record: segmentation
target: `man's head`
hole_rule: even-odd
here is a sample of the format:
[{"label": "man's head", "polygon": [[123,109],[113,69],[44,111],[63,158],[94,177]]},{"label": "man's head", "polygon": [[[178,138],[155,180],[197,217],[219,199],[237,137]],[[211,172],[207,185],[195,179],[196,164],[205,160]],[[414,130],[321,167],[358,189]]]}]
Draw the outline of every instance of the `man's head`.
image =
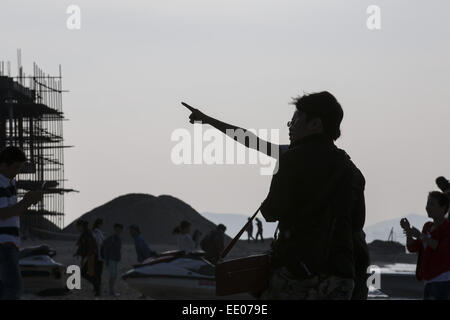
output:
[{"label": "man's head", "polygon": [[337,140],[340,136],[340,125],[343,118],[343,111],[341,106],[334,96],[327,91],[304,95],[293,99],[292,104],[296,105],[296,110],[291,121],[288,124],[291,143],[296,142],[308,136],[316,134],[323,134],[333,140]]},{"label": "man's head", "polygon": [[436,184],[439,188],[440,189],[444,192],[449,191],[450,189],[450,181],[448,181],[445,177],[441,176],[437,178],[436,177],[435,183],[436,181]]},{"label": "man's head", "polygon": [[180,233],[183,234],[189,234],[191,229],[191,223],[187,221],[182,221],[180,224]]},{"label": "man's head", "polygon": [[26,156],[23,151],[19,148],[12,146],[6,148],[0,152],[0,172],[8,178],[13,179],[20,171],[23,165],[27,160]]},{"label": "man's head", "polygon": [[140,230],[138,226],[136,225],[131,225],[129,228],[130,235],[134,238],[135,237],[140,234]]},{"label": "man's head", "polygon": [[217,226],[217,230],[223,233],[225,233],[226,229],[226,226],[222,224],[220,224]]},{"label": "man's head", "polygon": [[92,228],[93,230],[96,229],[101,229],[103,225],[103,219],[101,218],[97,218],[94,223]]},{"label": "man's head", "polygon": [[123,229],[123,225],[118,223],[115,223],[113,227],[114,233],[116,236],[120,236],[121,233]]},{"label": "man's head", "polygon": [[77,219],[76,225],[76,229],[81,233],[85,231],[88,227],[88,222],[84,220],[80,219],[78,221]]},{"label": "man's head", "polygon": [[437,191],[433,191],[429,193],[426,209],[428,216],[433,219],[440,219],[444,217],[447,212],[449,208],[449,200],[447,196],[441,192]]}]

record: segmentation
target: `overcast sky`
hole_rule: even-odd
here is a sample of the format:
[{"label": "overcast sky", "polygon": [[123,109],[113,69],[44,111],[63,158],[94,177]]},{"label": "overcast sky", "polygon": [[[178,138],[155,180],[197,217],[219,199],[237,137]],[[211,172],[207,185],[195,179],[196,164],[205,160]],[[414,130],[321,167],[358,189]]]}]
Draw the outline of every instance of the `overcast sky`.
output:
[{"label": "overcast sky", "polygon": [[[281,143],[288,143],[286,124],[295,109],[289,103],[291,98],[304,92],[331,91],[341,103],[345,113],[339,145],[347,151],[366,177],[367,224],[412,213],[424,213],[427,191],[435,189],[434,180],[439,175],[450,175],[449,121],[450,117],[449,87],[450,83],[450,4],[449,0],[417,1],[406,0],[382,1],[349,0],[345,1],[223,0],[79,1],[40,1],[3,0],[0,10],[0,60],[11,60],[15,67],[16,48],[22,48],[24,71],[30,73],[33,60],[49,73],[55,73],[62,64],[64,87],[71,91],[63,96],[63,109],[70,121],[64,123],[66,143],[77,147],[65,151],[65,169],[68,185],[82,192],[66,196],[66,224],[87,211],[125,193],[170,194],[190,204],[198,211],[251,214],[266,196],[271,177],[261,175],[258,165],[194,166],[173,164],[170,155],[175,143],[170,140],[173,131],[179,128],[193,129],[187,120],[189,113],[178,103],[186,101],[215,117],[248,128],[280,129]],[[81,8],[81,30],[68,30],[66,9],[71,3]],[[373,4],[381,7],[381,30],[368,30],[366,8]]]}]

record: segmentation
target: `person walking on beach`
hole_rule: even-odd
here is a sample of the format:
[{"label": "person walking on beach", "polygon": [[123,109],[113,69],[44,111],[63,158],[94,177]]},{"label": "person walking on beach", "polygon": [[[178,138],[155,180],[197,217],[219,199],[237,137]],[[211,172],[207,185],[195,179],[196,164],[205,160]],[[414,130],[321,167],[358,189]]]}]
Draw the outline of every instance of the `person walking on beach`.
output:
[{"label": "person walking on beach", "polygon": [[120,294],[115,291],[115,285],[117,277],[118,271],[118,265],[121,260],[121,255],[122,243],[121,234],[123,230],[123,225],[116,223],[114,226],[114,230],[112,235],[105,239],[103,246],[104,256],[105,265],[107,266],[109,275],[109,294],[113,296],[119,296]]},{"label": "person walking on beach", "polygon": [[101,229],[103,225],[103,219],[99,218],[95,220],[92,230],[93,235],[96,241],[97,249],[97,254],[95,258],[94,275],[93,282],[95,294],[97,297],[101,295],[101,283],[103,268],[102,248],[104,239],[104,235]]},{"label": "person walking on beach", "polygon": [[[290,145],[279,145],[265,141],[246,129],[217,120],[186,104],[181,103],[192,112],[189,117],[190,123],[199,122],[209,124],[245,146],[254,149],[278,160],[278,171],[273,177],[269,193],[260,210],[267,222],[279,222],[279,235],[274,245],[273,254],[273,270],[267,291],[264,296],[270,299],[302,299],[306,298],[327,299],[367,299],[367,268],[370,264],[369,253],[363,230],[365,220],[364,177],[345,152],[337,148],[333,142],[340,137],[340,124],[343,118],[343,111],[335,97],[328,92],[319,92],[295,98],[293,102],[296,108],[292,120],[288,122]],[[238,139],[238,132],[244,132],[246,139]],[[323,208],[320,204],[325,204],[329,208]]]},{"label": "person walking on beach", "polygon": [[401,225],[407,237],[407,247],[409,252],[418,252],[418,259],[416,271],[416,275],[419,281],[424,281],[425,285],[424,292],[424,300],[450,300],[450,221],[444,217],[449,208],[449,200],[447,196],[442,193],[437,191],[429,192],[426,208],[428,216],[434,221],[425,223],[421,233],[416,227],[411,227],[409,222],[405,217],[401,221]]},{"label": "person walking on beach", "polygon": [[253,221],[252,223],[251,218],[248,218],[248,224],[246,230],[248,237],[248,241],[250,244],[250,241],[255,239],[253,236]]},{"label": "person walking on beach", "polygon": [[135,248],[138,262],[141,263],[147,259],[151,257],[156,254],[156,253],[152,251],[147,243],[143,238],[140,231],[139,227],[136,225],[130,225],[129,230],[130,234],[134,241]]},{"label": "person walking on beach", "polygon": [[258,235],[261,239],[261,242],[264,242],[263,235],[263,225],[261,220],[257,218],[256,218],[257,232],[255,238],[255,242],[259,241],[258,240]]},{"label": "person walking on beach", "polygon": [[76,221],[76,227],[80,235],[77,241],[77,250],[74,256],[81,258],[80,263],[81,275],[87,280],[94,285],[94,290],[97,294],[97,289],[95,285],[95,263],[98,255],[97,248],[97,244],[95,238],[90,230],[89,231],[88,222],[81,219]]},{"label": "person walking on beach", "polygon": [[20,239],[19,235],[20,227],[20,216],[25,213],[28,208],[42,200],[43,195],[43,191],[30,191],[25,194],[20,202],[17,202],[17,193],[15,177],[20,172],[23,165],[27,160],[26,156],[22,150],[16,147],[8,147],[0,152],[0,300],[15,300],[20,299],[22,291],[22,279],[19,264],[19,255]]},{"label": "person walking on beach", "polygon": [[216,229],[209,232],[204,238],[201,242],[201,246],[205,253],[205,258],[212,263],[216,265],[219,260],[221,254],[224,249],[225,235],[226,228],[224,224],[219,224]]},{"label": "person walking on beach", "polygon": [[177,237],[177,243],[179,250],[183,251],[187,254],[195,250],[195,243],[190,234],[191,230],[191,223],[187,221],[182,221],[179,226],[175,227],[173,231],[173,232]]}]

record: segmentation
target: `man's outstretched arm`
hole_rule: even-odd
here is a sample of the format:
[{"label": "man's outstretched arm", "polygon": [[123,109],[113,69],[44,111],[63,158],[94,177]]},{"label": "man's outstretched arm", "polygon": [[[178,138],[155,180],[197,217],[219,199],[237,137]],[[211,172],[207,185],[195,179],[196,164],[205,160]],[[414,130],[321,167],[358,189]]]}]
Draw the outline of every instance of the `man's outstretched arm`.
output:
[{"label": "man's outstretched arm", "polygon": [[[283,152],[286,148],[277,144],[272,143],[261,139],[249,130],[230,124],[226,123],[214,118],[210,117],[203,113],[198,109],[194,108],[183,102],[181,104],[191,111],[191,114],[189,118],[191,123],[197,122],[197,121],[208,124],[212,126],[225,134],[236,141],[244,145],[248,148],[254,149],[267,155],[274,158],[278,158]],[[243,133],[245,138],[243,139],[239,139],[239,132]]]}]

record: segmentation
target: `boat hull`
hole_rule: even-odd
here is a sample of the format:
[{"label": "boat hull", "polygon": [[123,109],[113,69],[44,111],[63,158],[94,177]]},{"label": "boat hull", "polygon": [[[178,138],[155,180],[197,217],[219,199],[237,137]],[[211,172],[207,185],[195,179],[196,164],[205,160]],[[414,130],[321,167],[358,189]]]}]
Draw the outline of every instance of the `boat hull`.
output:
[{"label": "boat hull", "polygon": [[254,299],[250,294],[242,294],[220,297],[216,296],[215,280],[184,279],[165,277],[153,277],[151,278],[131,278],[125,279],[129,286],[138,291],[147,297],[160,300],[215,300],[219,299],[244,300]]},{"label": "boat hull", "polygon": [[424,284],[416,279],[415,274],[411,273],[381,273],[381,286],[380,290],[384,293],[389,296],[390,299],[422,299],[424,291]]},{"label": "boat hull", "polygon": [[65,266],[55,262],[48,257],[33,257],[21,260],[20,263],[20,268],[23,281],[23,285],[25,293],[38,293],[47,290],[62,289],[66,288]]}]

